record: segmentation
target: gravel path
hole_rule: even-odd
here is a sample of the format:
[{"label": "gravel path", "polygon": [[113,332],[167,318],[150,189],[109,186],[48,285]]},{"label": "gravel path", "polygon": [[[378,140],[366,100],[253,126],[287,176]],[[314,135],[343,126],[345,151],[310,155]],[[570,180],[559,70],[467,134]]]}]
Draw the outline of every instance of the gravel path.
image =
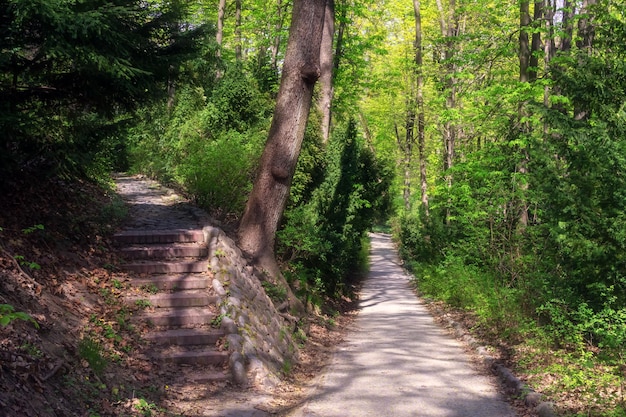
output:
[{"label": "gravel path", "polygon": [[433,319],[409,287],[409,278],[400,266],[389,236],[381,234],[372,234],[371,270],[361,292],[361,310],[355,324],[344,345],[340,346],[328,370],[320,377],[317,389],[305,406],[289,415],[295,417],[358,417],[375,416],[379,417],[408,416],[433,417],[514,417],[515,413],[498,392],[492,377],[483,375],[472,366],[460,343],[434,323]]}]

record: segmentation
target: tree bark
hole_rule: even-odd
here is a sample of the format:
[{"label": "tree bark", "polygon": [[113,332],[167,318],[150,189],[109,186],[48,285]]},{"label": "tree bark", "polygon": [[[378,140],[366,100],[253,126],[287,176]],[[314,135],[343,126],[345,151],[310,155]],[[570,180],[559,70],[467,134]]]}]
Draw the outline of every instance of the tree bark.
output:
[{"label": "tree bark", "polygon": [[241,62],[243,57],[242,56],[242,47],[241,24],[241,17],[242,7],[241,0],[236,0],[235,3],[235,53],[236,61]]},{"label": "tree bark", "polygon": [[564,5],[562,22],[563,32],[561,40],[560,51],[568,51],[571,49],[571,45],[573,32],[573,25],[572,21],[575,14],[575,4],[570,0],[566,0]]},{"label": "tree bark", "polygon": [[[578,21],[578,35],[577,46],[581,51],[585,51],[587,54],[591,54],[595,32],[595,28],[593,22],[593,17],[590,12],[590,7],[593,7],[597,2],[597,0],[583,0],[580,12],[581,17]],[[580,102],[574,102],[574,116],[575,120],[588,120],[591,116],[591,111],[588,105]],[[584,62],[580,62],[580,65],[585,65]]]},{"label": "tree bark", "polygon": [[519,49],[519,80],[521,83],[525,83],[529,81],[530,49],[528,32],[531,22],[529,8],[529,0],[522,0],[520,3],[520,8],[519,12],[520,16]]},{"label": "tree bark", "polygon": [[541,47],[541,33],[539,30],[543,20],[544,13],[543,0],[539,0],[534,2],[533,20],[532,25],[533,29],[530,52],[529,63],[529,80],[532,82],[536,81],[538,72],[539,58]]},{"label": "tree bark", "polygon": [[221,52],[220,50],[222,46],[223,40],[224,24],[224,20],[226,4],[226,0],[220,0],[218,7],[218,17],[217,22],[216,41],[218,48],[216,54],[219,59],[221,56]]},{"label": "tree bark", "polygon": [[278,58],[281,45],[282,39],[281,33],[283,29],[285,12],[289,4],[284,4],[282,0],[277,0],[276,10],[277,16],[276,20],[276,24],[274,28],[274,40],[271,49],[271,66],[274,70],[278,68]]},{"label": "tree bark", "polygon": [[274,251],[275,235],[287,201],[292,180],[300,150],[311,105],[314,85],[320,75],[320,64],[319,59],[326,0],[296,0],[293,5],[292,20],[282,76],[271,127],[260,163],[260,167],[245,209],[238,232],[239,247],[252,259],[253,264],[265,271],[273,279],[286,286],[291,308],[302,312],[302,305],[293,294],[281,274],[275,259]]},{"label": "tree bark", "polygon": [[334,0],[327,0],[324,23],[320,55],[320,65],[321,69],[320,84],[320,96],[318,102],[318,107],[322,116],[322,135],[323,143],[327,143],[330,135],[332,96],[333,98],[333,68],[334,64],[333,53],[334,23]]},{"label": "tree bark", "polygon": [[[217,44],[216,57],[218,61],[218,65],[220,65],[219,61],[221,60],[221,50],[223,42],[224,22],[225,11],[226,5],[226,0],[220,0],[218,7],[218,17],[217,21],[216,42]],[[216,74],[216,78],[219,80],[223,75],[223,71],[218,67]]]}]

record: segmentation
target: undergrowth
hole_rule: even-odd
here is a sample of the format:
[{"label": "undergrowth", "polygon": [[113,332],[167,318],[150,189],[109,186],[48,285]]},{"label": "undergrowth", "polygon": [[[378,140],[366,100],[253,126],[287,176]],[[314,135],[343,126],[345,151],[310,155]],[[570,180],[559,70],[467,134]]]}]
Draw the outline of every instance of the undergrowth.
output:
[{"label": "undergrowth", "polygon": [[[545,303],[532,316],[526,308],[528,304],[527,294],[519,289],[505,286],[493,275],[474,265],[466,265],[461,258],[449,257],[438,264],[430,264],[413,262],[408,265],[414,275],[414,282],[422,296],[445,302],[451,307],[470,313],[477,321],[472,331],[488,343],[503,347],[507,350],[511,367],[535,389],[556,403],[560,413],[567,416],[626,417],[626,358],[622,348],[623,344],[622,333],[626,328],[621,311],[607,307],[601,314],[596,314],[584,304],[579,305],[577,310],[569,311],[556,301]],[[593,336],[600,333],[606,336],[599,343]]]}]

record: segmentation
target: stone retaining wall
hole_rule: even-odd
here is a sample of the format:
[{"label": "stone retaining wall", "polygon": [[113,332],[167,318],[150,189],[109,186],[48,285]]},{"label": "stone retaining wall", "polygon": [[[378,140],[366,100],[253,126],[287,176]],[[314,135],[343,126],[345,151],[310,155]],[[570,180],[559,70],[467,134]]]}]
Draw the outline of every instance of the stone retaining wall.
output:
[{"label": "stone retaining wall", "polygon": [[205,241],[209,243],[209,254],[210,268],[214,275],[213,286],[220,297],[221,326],[225,330],[230,354],[230,367],[234,383],[241,385],[250,385],[262,389],[272,389],[280,380],[281,374],[289,369],[297,360],[297,348],[292,338],[293,327],[280,315],[271,299],[267,296],[255,269],[250,266],[233,240],[218,228],[211,226],[204,226]]}]

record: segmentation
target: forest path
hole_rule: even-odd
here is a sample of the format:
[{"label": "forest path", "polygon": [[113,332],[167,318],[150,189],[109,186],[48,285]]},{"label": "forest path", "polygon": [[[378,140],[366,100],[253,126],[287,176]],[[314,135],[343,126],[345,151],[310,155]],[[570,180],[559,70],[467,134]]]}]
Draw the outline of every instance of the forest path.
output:
[{"label": "forest path", "polygon": [[409,278],[400,265],[396,252],[388,234],[371,234],[370,272],[364,283],[360,297],[360,312],[344,344],[340,346],[327,370],[319,379],[317,388],[304,406],[288,415],[295,417],[363,417],[367,416],[474,417],[511,417],[517,415],[499,393],[494,378],[480,373],[470,362],[460,343],[436,324],[427,309],[418,299],[409,284]]}]

